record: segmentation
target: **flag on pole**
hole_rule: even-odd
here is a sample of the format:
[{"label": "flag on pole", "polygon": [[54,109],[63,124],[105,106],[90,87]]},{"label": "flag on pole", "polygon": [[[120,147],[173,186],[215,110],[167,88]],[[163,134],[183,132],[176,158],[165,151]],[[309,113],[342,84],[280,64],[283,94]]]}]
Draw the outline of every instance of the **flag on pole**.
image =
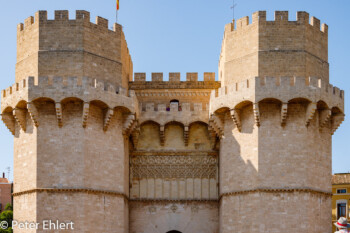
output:
[{"label": "flag on pole", "polygon": [[116,0],[116,23],[118,23],[118,16],[119,4],[119,0]]}]

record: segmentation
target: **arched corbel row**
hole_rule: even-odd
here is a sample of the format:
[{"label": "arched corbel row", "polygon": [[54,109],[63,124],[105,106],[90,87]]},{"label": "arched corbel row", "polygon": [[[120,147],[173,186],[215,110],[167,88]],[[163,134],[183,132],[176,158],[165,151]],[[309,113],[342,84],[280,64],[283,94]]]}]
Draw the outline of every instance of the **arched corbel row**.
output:
[{"label": "arched corbel row", "polygon": [[27,105],[28,112],[34,125],[37,127],[39,126],[38,117],[39,117],[38,112],[36,107],[32,102],[28,102]]},{"label": "arched corbel row", "polygon": [[281,124],[283,127],[286,123],[288,108],[288,103],[282,103],[281,112]]},{"label": "arched corbel row", "polygon": [[345,115],[342,113],[340,113],[336,115],[333,115],[331,119],[332,125],[331,134],[333,135],[340,125],[344,120],[345,119]]},{"label": "arched corbel row", "polygon": [[15,108],[13,111],[13,115],[15,119],[20,126],[23,131],[25,132],[26,130],[26,110],[24,109],[19,108]]},{"label": "arched corbel row", "polygon": [[60,127],[64,126],[63,125],[62,118],[62,104],[60,102],[56,102],[55,106],[57,119],[58,125]]},{"label": "arched corbel row", "polygon": [[184,140],[185,146],[188,146],[189,132],[189,127],[188,126],[184,126]]},{"label": "arched corbel row", "polygon": [[236,109],[234,109],[230,110],[231,119],[232,118],[234,123],[239,131],[240,133],[241,131],[241,123],[240,114],[240,110]]},{"label": "arched corbel row", "polygon": [[4,112],[6,113],[2,113],[1,116],[2,120],[6,126],[13,135],[15,135],[15,121],[16,121],[12,113],[13,112]]},{"label": "arched corbel row", "polygon": [[317,109],[317,104],[313,102],[312,102],[308,104],[306,112],[306,118],[305,125],[308,126],[309,126],[310,123],[314,116]]},{"label": "arched corbel row", "polygon": [[82,120],[82,124],[83,128],[86,128],[89,114],[90,104],[89,102],[84,102],[83,107]]},{"label": "arched corbel row", "polygon": [[161,146],[164,146],[165,140],[165,127],[166,126],[162,125],[160,127],[160,142]]},{"label": "arched corbel row", "polygon": [[110,124],[112,118],[114,114],[114,110],[109,108],[106,112],[106,113],[104,117],[104,121],[103,130],[106,131],[107,131]]},{"label": "arched corbel row", "polygon": [[320,115],[320,127],[325,127],[328,122],[330,119],[332,115],[332,113],[331,109],[323,109],[325,110],[321,110]]},{"label": "arched corbel row", "polygon": [[260,125],[260,114],[259,103],[254,103],[253,106],[253,111],[256,125],[259,127]]}]

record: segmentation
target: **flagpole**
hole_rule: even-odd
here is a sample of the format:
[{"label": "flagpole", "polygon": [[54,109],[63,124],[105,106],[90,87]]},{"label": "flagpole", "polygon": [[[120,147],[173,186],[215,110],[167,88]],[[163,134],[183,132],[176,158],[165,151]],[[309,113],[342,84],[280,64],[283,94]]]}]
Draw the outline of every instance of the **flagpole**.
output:
[{"label": "flagpole", "polygon": [[232,14],[233,18],[234,21],[234,15],[235,11],[234,13],[235,9],[235,6],[236,8],[237,4],[235,4],[235,0],[233,0],[233,6],[232,4],[231,8],[233,12],[233,16]]},{"label": "flagpole", "polygon": [[116,2],[116,23],[118,23],[118,0]]}]

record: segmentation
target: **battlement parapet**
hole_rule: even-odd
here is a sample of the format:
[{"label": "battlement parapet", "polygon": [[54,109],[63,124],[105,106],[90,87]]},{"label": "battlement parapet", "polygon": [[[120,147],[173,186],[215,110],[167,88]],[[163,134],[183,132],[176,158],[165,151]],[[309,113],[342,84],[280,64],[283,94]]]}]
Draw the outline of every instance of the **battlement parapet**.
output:
[{"label": "battlement parapet", "polygon": [[50,99],[57,103],[58,103],[67,98],[75,98],[80,99],[85,102],[89,102],[97,100],[105,103],[108,107],[112,109],[119,106],[122,106],[127,108],[134,113],[138,113],[138,101],[134,91],[125,89],[107,82],[101,81],[98,79],[86,77],[72,77],[68,78],[56,77],[39,77],[36,81],[34,77],[29,77],[2,91],[1,96],[1,107],[2,113],[7,107],[15,108],[19,102],[24,101],[28,103],[36,100],[42,98]]},{"label": "battlement parapet", "polygon": [[[132,75],[132,62],[127,43],[121,25],[117,24],[113,24],[113,29],[109,29],[108,20],[98,16],[94,24],[90,22],[90,13],[82,10],[76,11],[76,15],[75,19],[69,19],[69,12],[64,10],[62,11],[55,11],[55,18],[51,20],[47,18],[47,11],[40,11],[36,12],[34,17],[30,17],[25,20],[24,24],[19,24],[17,35],[17,53],[16,76],[16,83],[28,76],[41,77],[39,76],[80,77],[88,76],[100,78],[115,85],[122,85],[127,89],[127,83]],[[72,64],[79,64],[73,67]]]},{"label": "battlement parapet", "polygon": [[[215,82],[215,72],[205,72],[203,75],[203,81],[206,82]],[[169,75],[169,82],[180,82],[181,80],[181,74],[178,72],[170,72]],[[198,73],[194,72],[189,72],[187,73],[186,74],[186,82],[197,82],[198,80]],[[134,76],[134,82],[146,82],[146,73],[135,73]],[[163,82],[163,73],[152,73],[152,82]]]},{"label": "battlement parapet", "polygon": [[211,94],[210,105],[210,113],[214,113],[218,108],[226,107],[233,110],[237,104],[245,101],[249,101],[253,103],[257,103],[266,99],[275,99],[279,100],[283,103],[287,103],[292,100],[302,98],[314,103],[321,101],[325,102],[329,108],[336,107],[342,112],[344,113],[344,91],[315,77],[266,77],[255,77],[218,89],[217,91],[213,90]]},{"label": "battlement parapet", "polygon": [[249,17],[244,17],[238,20],[226,25],[222,45],[219,63],[219,68],[220,80],[224,86],[240,81],[239,77],[269,76],[276,77],[292,76],[305,77],[320,77],[322,81],[329,82],[328,43],[328,26],[323,23],[320,30],[320,20],[314,17],[310,17],[307,12],[297,12],[297,17],[296,21],[289,21],[288,15],[288,11],[275,11],[275,20],[271,21],[266,20],[266,11],[258,11],[253,14],[252,21],[249,25]]},{"label": "battlement parapet", "polygon": [[297,12],[297,17],[296,21],[289,21],[289,15],[288,11],[275,11],[275,17],[273,21],[266,21],[266,11],[258,11],[252,14],[252,22],[253,23],[249,24],[249,17],[247,16],[240,18],[235,23],[234,19],[233,22],[225,26],[225,32],[239,31],[239,30],[248,26],[259,24],[270,25],[279,25],[281,28],[283,24],[290,25],[308,25],[312,28],[321,32],[328,34],[328,28],[327,24],[320,24],[320,20],[314,16],[310,18],[309,13],[302,11]]},{"label": "battlement parapet", "polygon": [[77,10],[75,15],[75,19],[69,19],[69,11],[65,10],[56,10],[54,13],[54,19],[48,19],[47,11],[40,11],[36,12],[34,17],[32,16],[28,17],[23,23],[18,24],[18,31],[23,31],[31,29],[32,25],[40,24],[51,23],[55,22],[63,24],[68,22],[87,23],[92,27],[110,31],[111,32],[118,32],[120,25],[115,23],[112,30],[109,29],[109,21],[103,17],[97,16],[94,23],[90,23],[90,12],[82,10]]},{"label": "battlement parapet", "polygon": [[152,81],[146,81],[146,73],[134,73],[134,81],[129,83],[130,88],[135,90],[146,89],[184,89],[188,88],[201,89],[216,89],[220,87],[220,82],[215,81],[215,72],[205,72],[203,75],[203,81],[198,81],[198,73],[186,73],[186,81],[181,81],[181,73],[170,72],[169,75],[169,81],[163,81],[163,73],[152,73]]},{"label": "battlement parapet", "polygon": [[160,104],[156,105],[155,103],[151,103],[141,104],[141,111],[144,112],[191,112],[189,111],[195,112],[206,111],[208,110],[208,106],[207,105],[205,109],[202,103],[182,103],[180,104],[175,102],[170,104],[168,108],[166,104]]},{"label": "battlement parapet", "polygon": [[207,123],[209,119],[208,116],[209,105],[204,106],[202,103],[170,103],[169,107],[165,104],[146,103],[140,105],[140,122],[141,124],[148,121],[152,121],[156,122],[160,125],[164,125],[170,122],[176,121],[181,123],[186,126],[189,126],[193,122],[199,121]]}]

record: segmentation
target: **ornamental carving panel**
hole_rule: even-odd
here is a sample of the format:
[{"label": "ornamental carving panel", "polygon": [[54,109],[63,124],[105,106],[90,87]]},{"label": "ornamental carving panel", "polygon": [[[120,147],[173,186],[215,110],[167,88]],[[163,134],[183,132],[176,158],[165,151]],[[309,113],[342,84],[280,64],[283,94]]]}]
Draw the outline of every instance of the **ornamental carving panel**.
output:
[{"label": "ornamental carving panel", "polygon": [[210,178],[217,179],[218,160],[216,155],[187,155],[189,154],[180,155],[176,155],[134,155],[131,159],[131,176],[133,179],[152,178],[160,178],[164,179],[171,178]]}]

